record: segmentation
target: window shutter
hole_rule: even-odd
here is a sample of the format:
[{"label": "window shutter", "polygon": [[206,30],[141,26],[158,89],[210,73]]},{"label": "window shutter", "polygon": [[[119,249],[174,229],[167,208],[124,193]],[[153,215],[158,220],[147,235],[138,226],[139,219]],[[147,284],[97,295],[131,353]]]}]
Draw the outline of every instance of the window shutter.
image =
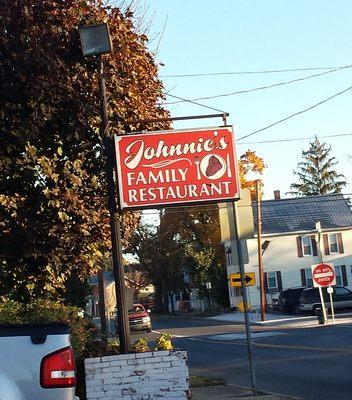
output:
[{"label": "window shutter", "polygon": [[267,273],[264,273],[264,281],[265,293],[269,293],[268,286],[267,277]]},{"label": "window shutter", "polygon": [[301,236],[299,236],[296,238],[297,242],[297,247],[298,257],[303,257],[302,241]]},{"label": "window shutter", "polygon": [[302,269],[300,270],[301,274],[301,278],[302,286],[307,286],[307,282],[306,278],[305,269]]},{"label": "window shutter", "polygon": [[329,255],[330,254],[329,247],[328,235],[327,234],[323,234],[323,238],[324,246],[325,255]]},{"label": "window shutter", "polygon": [[277,271],[276,274],[278,286],[278,290],[280,293],[283,287],[282,286],[282,280],[281,271]]},{"label": "window shutter", "polygon": [[317,248],[317,243],[315,237],[315,235],[313,235],[311,236],[312,250],[313,256],[317,256],[318,255]]},{"label": "window shutter", "polygon": [[337,233],[337,237],[338,245],[339,252],[340,254],[344,253],[344,250],[342,238],[342,233]]},{"label": "window shutter", "polygon": [[348,284],[347,280],[346,267],[345,265],[341,265],[342,278],[342,282],[343,286],[347,286]]}]

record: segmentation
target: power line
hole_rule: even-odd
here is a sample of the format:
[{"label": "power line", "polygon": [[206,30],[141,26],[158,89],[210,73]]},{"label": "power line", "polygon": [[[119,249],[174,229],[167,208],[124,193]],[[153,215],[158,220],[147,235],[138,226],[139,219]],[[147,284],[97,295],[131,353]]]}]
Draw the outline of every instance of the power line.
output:
[{"label": "power line", "polygon": [[328,70],[342,68],[344,67],[338,67],[310,67],[306,68],[286,69],[267,70],[251,71],[245,71],[223,72],[200,73],[186,74],[164,75],[159,76],[162,78],[178,78],[197,77],[214,76],[235,75],[239,75],[262,74],[283,73],[290,72],[309,71],[324,70]]},{"label": "power line", "polygon": [[[301,197],[292,197],[277,199],[270,199],[262,200],[261,207],[270,207],[273,205],[267,203],[268,201],[275,202],[274,204],[282,203],[291,201],[297,201],[299,198],[299,205],[306,204],[311,204],[314,197],[314,203],[321,203],[345,200],[345,201],[349,200],[345,198],[346,197],[341,198],[341,196],[351,197],[352,193],[330,193],[332,194]],[[218,207],[217,203],[212,206],[209,205],[205,206],[185,206],[178,208],[167,208],[167,213],[181,214],[187,212],[190,208],[196,212],[209,211],[214,210]],[[159,211],[146,210],[145,216],[154,215],[158,216],[160,215]],[[219,207],[219,209],[226,209],[226,207]],[[327,196],[331,197],[326,199]],[[335,198],[330,198],[332,197],[337,197]]]},{"label": "power line", "polygon": [[[343,69],[350,68],[352,67],[352,65],[344,66],[336,69],[330,70],[317,74],[315,74],[287,81],[275,83],[275,84],[266,85],[250,89],[248,89],[227,93],[210,96],[199,97],[192,99],[192,101],[207,100],[223,97],[227,97],[242,94],[269,89],[290,84],[295,83],[317,77],[332,73],[339,71]],[[180,101],[168,102],[164,105],[172,105],[184,102],[184,100]]]},{"label": "power line", "polygon": [[268,125],[264,127],[254,131],[248,134],[237,139],[237,141],[244,139],[262,131],[263,131],[277,125],[290,119],[294,117],[304,113],[325,103],[343,94],[352,89],[352,85],[346,89],[335,94],[315,104],[307,108],[292,114],[275,122]]},{"label": "power line", "polygon": [[165,93],[165,95],[171,97],[176,98],[182,100],[182,102],[188,102],[193,104],[196,105],[209,109],[223,113],[225,113],[225,111],[202,104],[197,102],[193,100],[183,98],[178,96],[172,95],[168,93]]},{"label": "power line", "polygon": [[[244,142],[238,144],[240,145],[244,145],[261,144],[274,143],[287,142],[300,141],[314,139],[315,136],[311,136],[309,137],[294,138],[278,139],[261,141],[249,142]],[[352,136],[352,133],[348,133],[344,134],[326,135],[320,136],[316,135],[319,139],[324,138],[332,138],[339,137]]]}]

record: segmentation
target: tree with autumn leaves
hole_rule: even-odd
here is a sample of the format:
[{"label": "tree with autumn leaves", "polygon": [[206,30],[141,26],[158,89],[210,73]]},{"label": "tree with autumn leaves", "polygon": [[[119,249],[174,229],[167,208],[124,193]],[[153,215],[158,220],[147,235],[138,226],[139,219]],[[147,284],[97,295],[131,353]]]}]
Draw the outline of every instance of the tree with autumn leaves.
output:
[{"label": "tree with autumn leaves", "polygon": [[[157,76],[157,68],[153,56],[147,49],[147,36],[137,32],[133,24],[133,14],[129,9],[122,11],[116,7],[108,6],[101,0],[71,0],[63,1],[5,0],[0,3],[0,91],[0,174],[2,178],[0,184],[0,295],[6,294],[20,300],[48,295],[56,296],[62,292],[69,277],[75,275],[84,278],[95,272],[106,258],[110,248],[109,218],[107,209],[105,176],[99,113],[98,58],[83,58],[78,35],[78,25],[108,22],[115,52],[105,57],[105,69],[109,106],[110,131],[115,134],[119,127],[126,131],[165,129],[163,124],[146,125],[128,124],[124,121],[166,117],[168,113],[156,104],[162,96],[162,85]],[[124,245],[140,220],[137,213],[125,212],[122,221]]]},{"label": "tree with autumn leaves", "polygon": [[238,163],[239,172],[241,188],[245,188],[250,189],[253,193],[256,189],[256,180],[250,179],[249,174],[253,174],[261,175],[265,168],[265,164],[264,160],[253,151],[248,150],[240,156],[240,160]]}]

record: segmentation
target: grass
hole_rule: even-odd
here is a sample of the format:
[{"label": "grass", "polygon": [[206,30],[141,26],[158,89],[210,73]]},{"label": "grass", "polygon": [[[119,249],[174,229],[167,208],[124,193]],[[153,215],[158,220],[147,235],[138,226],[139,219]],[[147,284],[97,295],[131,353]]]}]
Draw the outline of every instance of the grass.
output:
[{"label": "grass", "polygon": [[225,379],[219,378],[211,378],[203,376],[190,376],[190,387],[193,388],[199,387],[214,386],[225,385],[226,383]]}]

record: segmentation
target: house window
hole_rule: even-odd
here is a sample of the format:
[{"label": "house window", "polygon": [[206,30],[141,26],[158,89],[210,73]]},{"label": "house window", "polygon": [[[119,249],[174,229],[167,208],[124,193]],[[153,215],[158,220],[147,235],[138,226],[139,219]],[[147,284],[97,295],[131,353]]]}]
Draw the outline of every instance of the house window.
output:
[{"label": "house window", "polygon": [[312,247],[311,238],[308,236],[302,236],[302,245],[303,255],[312,255]]},{"label": "house window", "polygon": [[348,286],[348,280],[347,276],[346,265],[335,265],[335,269],[336,283],[338,285],[344,286]]},{"label": "house window", "polygon": [[278,286],[277,281],[276,272],[268,272],[267,275],[267,279],[268,289],[276,289]]},{"label": "house window", "polygon": [[313,285],[312,273],[311,268],[307,268],[306,270],[305,268],[306,285],[307,286],[312,287]]},{"label": "house window", "polygon": [[337,234],[335,233],[333,234],[329,234],[329,246],[330,254],[334,253],[338,253],[338,247]]},{"label": "house window", "polygon": [[265,282],[266,292],[269,293],[280,292],[282,289],[282,280],[281,271],[276,271],[274,272],[270,272],[264,273],[265,278]]},{"label": "house window", "polygon": [[334,267],[335,271],[336,281],[336,285],[343,285],[342,272],[341,266],[336,266]]}]

